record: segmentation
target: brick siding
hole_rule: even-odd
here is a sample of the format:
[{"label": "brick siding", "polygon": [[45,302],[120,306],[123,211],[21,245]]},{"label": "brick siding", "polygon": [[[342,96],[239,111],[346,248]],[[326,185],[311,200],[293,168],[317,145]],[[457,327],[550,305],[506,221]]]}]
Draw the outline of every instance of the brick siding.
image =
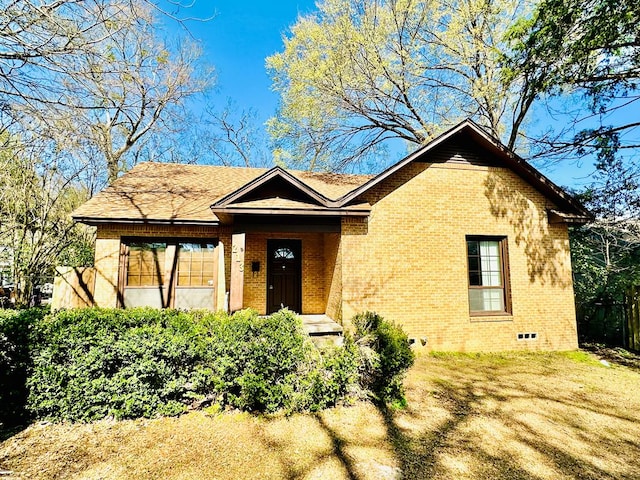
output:
[{"label": "brick siding", "polygon": [[[345,319],[362,310],[372,310],[400,323],[413,339],[426,339],[428,349],[462,351],[494,351],[520,349],[562,350],[577,348],[577,340],[567,225],[548,225],[546,209],[552,207],[539,192],[508,169],[452,163],[432,164],[415,162],[364,194],[364,199],[373,204],[368,222],[345,218],[342,225],[342,312]],[[493,235],[507,238],[512,307],[512,316],[471,317],[469,313],[466,235]],[[537,340],[517,340],[517,333],[537,333]]]}]

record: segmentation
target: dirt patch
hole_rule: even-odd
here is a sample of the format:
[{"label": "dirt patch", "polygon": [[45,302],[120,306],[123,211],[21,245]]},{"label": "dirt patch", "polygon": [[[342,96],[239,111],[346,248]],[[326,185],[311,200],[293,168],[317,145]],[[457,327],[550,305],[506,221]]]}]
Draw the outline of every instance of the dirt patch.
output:
[{"label": "dirt patch", "polygon": [[592,353],[602,360],[619,365],[623,365],[640,371],[640,353],[631,351],[618,347],[610,347],[600,344],[584,344],[581,349]]},{"label": "dirt patch", "polygon": [[401,411],[379,408],[367,403],[333,409],[316,415],[270,416],[260,417],[239,413],[226,413],[212,417],[198,411],[176,418],[119,422],[103,421],[85,425],[35,424],[0,443],[0,470],[14,472],[0,478],[73,479],[159,478],[174,479],[393,479],[397,478],[470,479],[636,479],[640,466],[640,372],[614,363],[605,368],[596,355],[584,351],[557,354],[447,355],[419,356],[406,381],[409,407]]}]

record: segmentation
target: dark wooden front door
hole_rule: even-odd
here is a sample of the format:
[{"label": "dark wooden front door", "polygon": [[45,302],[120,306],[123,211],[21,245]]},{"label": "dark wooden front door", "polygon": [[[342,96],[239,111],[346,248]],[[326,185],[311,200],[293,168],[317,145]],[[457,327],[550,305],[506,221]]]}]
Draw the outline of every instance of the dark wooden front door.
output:
[{"label": "dark wooden front door", "polygon": [[297,313],[301,313],[301,240],[267,240],[267,313],[273,313],[286,306]]}]

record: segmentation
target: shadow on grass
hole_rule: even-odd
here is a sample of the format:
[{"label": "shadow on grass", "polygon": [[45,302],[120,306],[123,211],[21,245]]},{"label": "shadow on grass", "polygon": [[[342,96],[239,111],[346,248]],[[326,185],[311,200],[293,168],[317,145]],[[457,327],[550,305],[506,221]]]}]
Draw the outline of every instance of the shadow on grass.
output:
[{"label": "shadow on grass", "polygon": [[[567,478],[583,479],[630,480],[637,477],[633,467],[625,465],[627,459],[636,458],[640,451],[640,445],[632,440],[633,432],[625,433],[624,425],[631,427],[638,422],[636,417],[621,414],[589,397],[577,399],[565,394],[554,395],[551,391],[540,390],[544,383],[529,388],[516,377],[497,375],[495,371],[481,369],[473,370],[471,382],[467,371],[441,382],[433,381],[438,386],[433,394],[440,408],[444,407],[445,417],[435,428],[420,426],[420,412],[394,410],[386,405],[376,405],[386,426],[387,435],[401,470],[401,478],[481,478],[538,480],[559,474]],[[621,434],[587,423],[595,416],[602,427],[609,427],[611,423],[623,426]],[[491,430],[496,424],[499,431],[491,439]]]},{"label": "shadow on grass", "polygon": [[[443,423],[435,430],[424,431],[416,435],[404,432],[398,425],[395,411],[384,404],[377,405],[385,424],[388,434],[389,441],[393,445],[394,451],[399,462],[402,475],[404,479],[434,478],[440,475],[451,477],[439,463],[439,454],[450,445],[461,426],[472,416],[476,414],[476,405],[479,399],[473,394],[471,385],[459,389],[447,388],[442,390],[441,397],[449,407],[450,418]],[[532,480],[537,479],[512,461],[502,458],[483,455],[482,464],[487,463],[502,472],[510,472],[511,477],[526,480]],[[476,455],[481,452],[472,445],[466,445],[463,448],[472,450]]]},{"label": "shadow on grass", "polygon": [[349,480],[358,480],[359,478],[356,471],[353,459],[347,454],[346,449],[348,442],[343,438],[333,429],[329,426],[322,416],[317,414],[316,417],[317,422],[328,435],[331,441],[333,450],[333,454],[340,462],[345,469]]},{"label": "shadow on grass", "polygon": [[23,425],[21,426],[15,426],[4,428],[0,428],[0,443],[5,441],[25,430],[29,425]]}]

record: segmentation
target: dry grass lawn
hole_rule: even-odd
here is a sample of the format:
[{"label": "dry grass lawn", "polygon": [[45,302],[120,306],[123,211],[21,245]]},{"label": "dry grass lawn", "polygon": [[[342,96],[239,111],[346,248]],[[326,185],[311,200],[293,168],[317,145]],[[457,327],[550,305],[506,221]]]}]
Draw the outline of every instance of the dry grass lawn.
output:
[{"label": "dry grass lawn", "polygon": [[622,366],[604,367],[591,353],[556,354],[444,355],[419,357],[406,382],[409,407],[402,411],[389,411],[367,404],[333,409],[317,415],[258,417],[234,412],[209,417],[202,412],[148,421],[102,422],[86,425],[34,425],[0,443],[0,478],[147,479],[386,479],[398,478],[447,479],[640,479],[640,371]]}]

